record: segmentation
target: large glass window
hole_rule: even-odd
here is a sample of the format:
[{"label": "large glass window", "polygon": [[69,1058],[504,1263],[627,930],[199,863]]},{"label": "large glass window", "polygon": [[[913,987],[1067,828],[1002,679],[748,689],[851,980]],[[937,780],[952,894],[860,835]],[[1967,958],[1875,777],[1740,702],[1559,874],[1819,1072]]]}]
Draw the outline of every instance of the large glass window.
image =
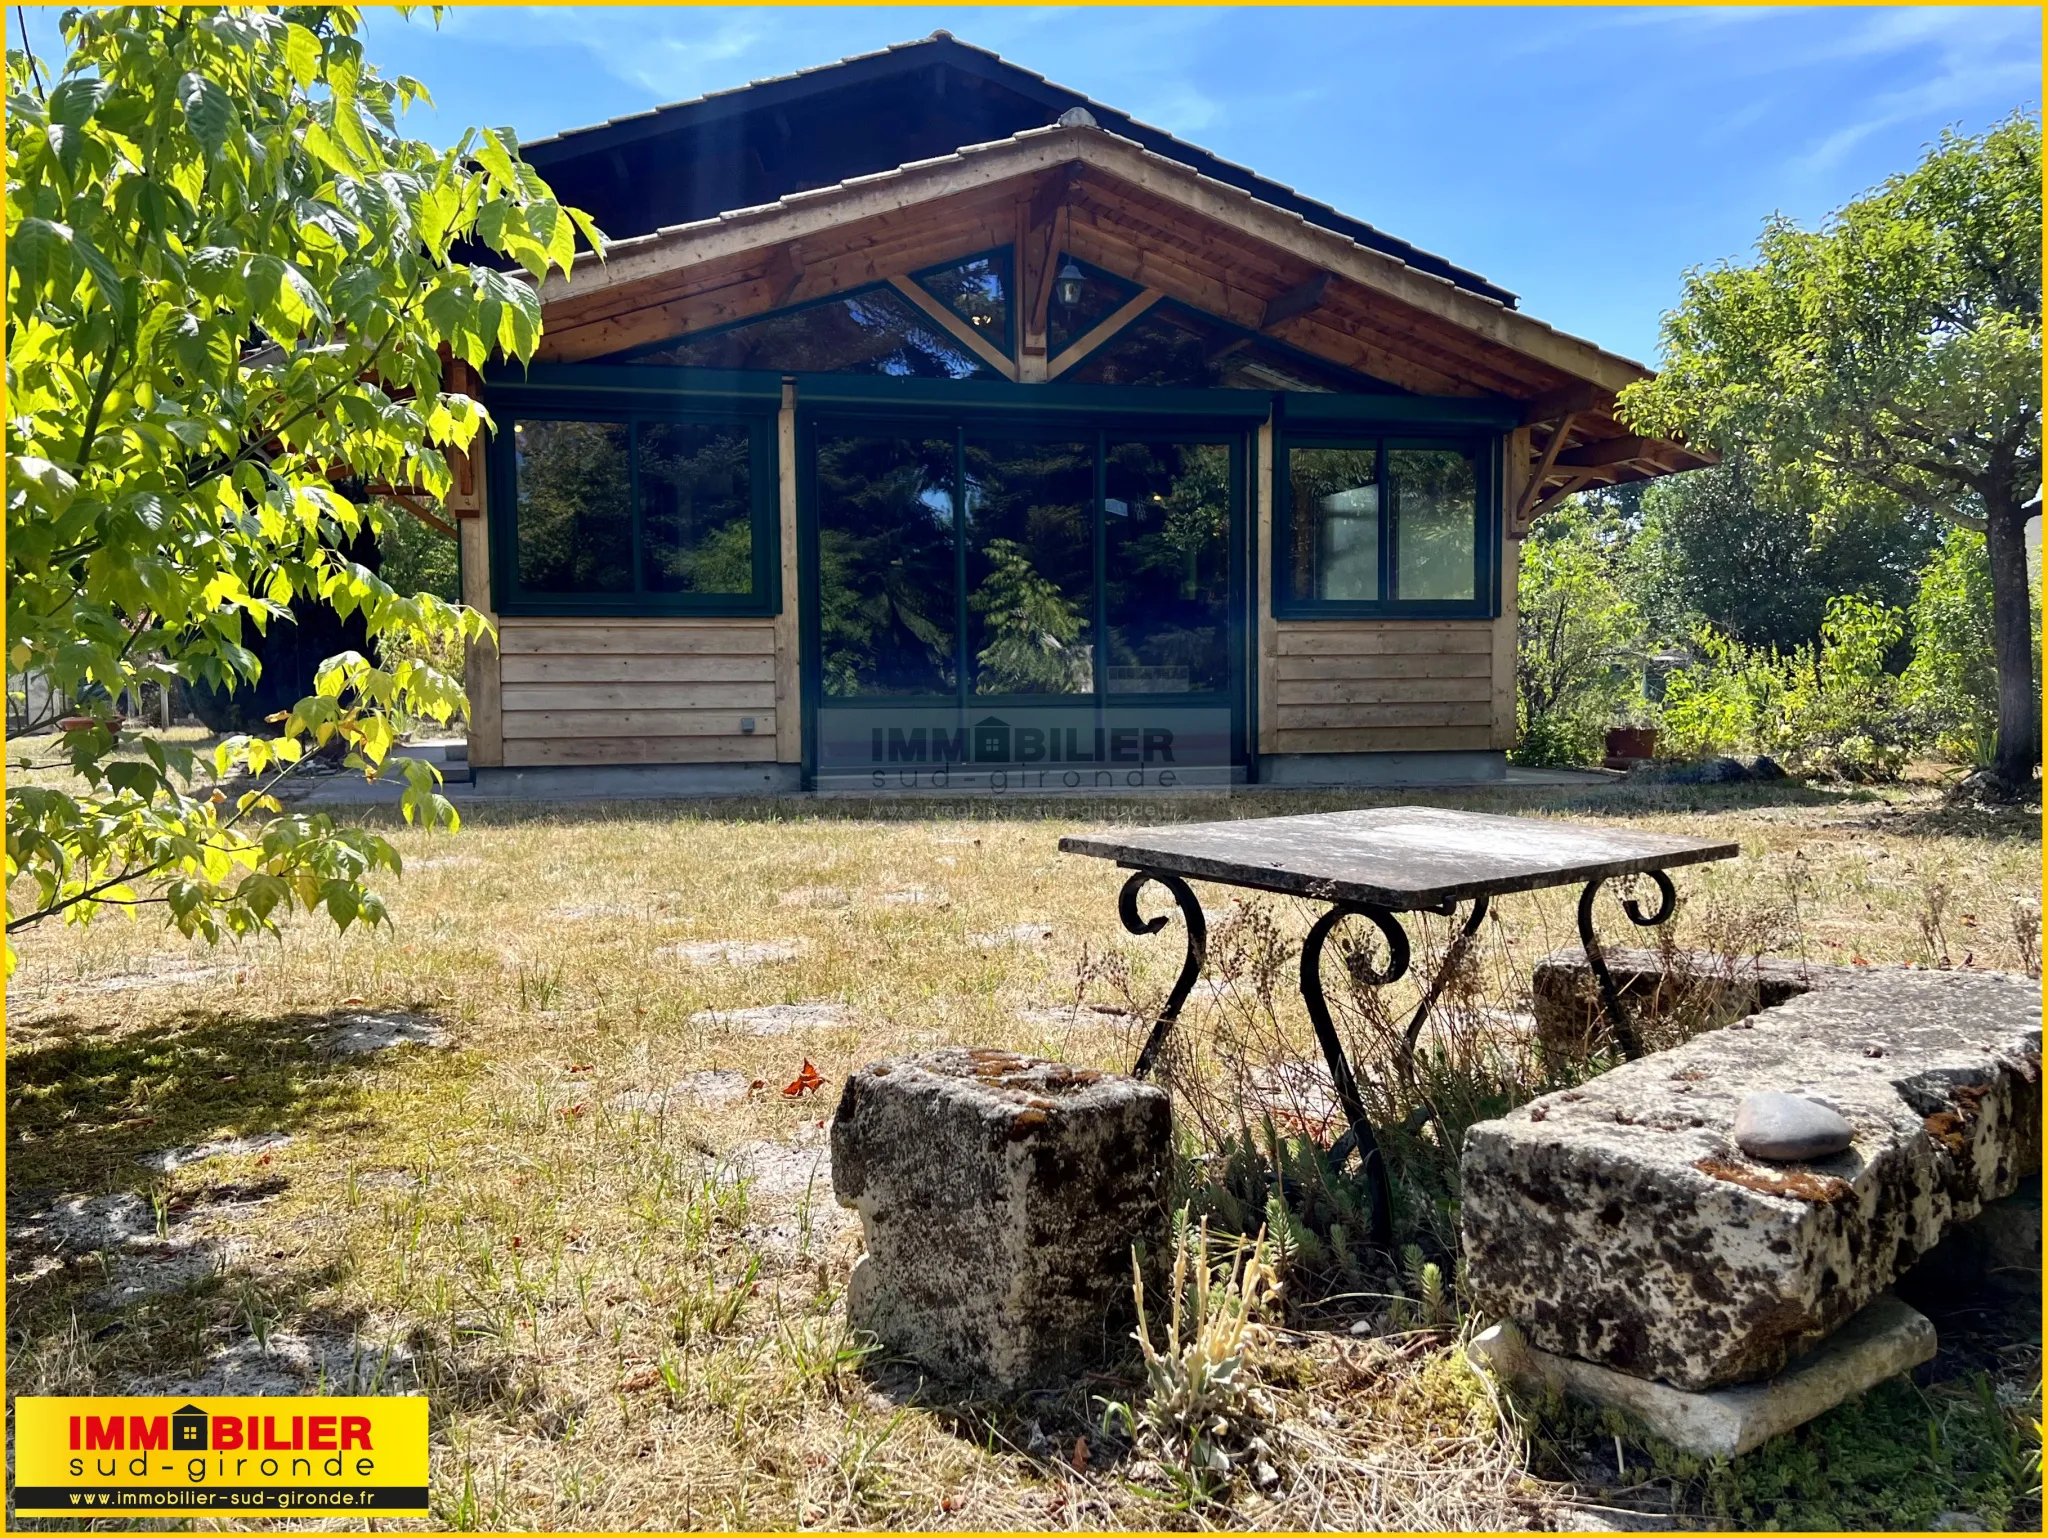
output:
[{"label": "large glass window", "polygon": [[750,594],[753,584],[750,440],[745,428],[666,422],[642,424],[637,444],[642,530],[643,583],[648,592]]},{"label": "large glass window", "polygon": [[1295,597],[1368,603],[1380,599],[1380,511],[1379,454],[1376,448],[1303,447],[1290,451],[1285,491],[1291,510],[1289,563],[1290,591]]},{"label": "large glass window", "polygon": [[518,588],[534,594],[630,594],[634,586],[631,426],[623,422],[571,421],[521,421],[513,429],[518,505]]},{"label": "large glass window", "polygon": [[954,504],[956,458],[954,438],[822,432],[816,447],[822,690],[827,697],[849,699],[953,694],[958,684],[958,594]]},{"label": "large glass window", "polygon": [[948,433],[828,420],[816,429],[814,497],[820,626],[818,683],[823,700],[971,701],[1167,695],[1206,705],[1232,688],[1232,544],[1241,501],[1242,449],[1228,439],[1110,438],[1095,432],[953,427]]},{"label": "large glass window", "polygon": [[1476,461],[1470,453],[1456,449],[1391,447],[1387,452],[1389,488],[1395,534],[1395,592],[1398,600],[1469,601],[1475,596],[1477,525]]},{"label": "large glass window", "polygon": [[968,655],[972,659],[971,690],[977,695],[1074,694],[1094,691],[1093,552],[1095,449],[1094,441],[1024,441],[968,438],[965,447],[966,562],[968,585]]},{"label": "large glass window", "polygon": [[636,612],[768,613],[772,597],[772,532],[765,522],[775,486],[768,423],[663,419],[581,420],[526,417],[512,423],[509,469],[514,512],[500,606],[512,613]]},{"label": "large glass window", "polygon": [[1104,515],[1107,642],[1106,692],[1113,694],[1178,694],[1225,690],[1229,680],[1230,449],[1227,443],[1110,442],[1105,455]]},{"label": "large glass window", "polygon": [[1489,613],[1489,461],[1479,444],[1311,439],[1283,441],[1276,491],[1276,609],[1289,617],[1386,612]]}]

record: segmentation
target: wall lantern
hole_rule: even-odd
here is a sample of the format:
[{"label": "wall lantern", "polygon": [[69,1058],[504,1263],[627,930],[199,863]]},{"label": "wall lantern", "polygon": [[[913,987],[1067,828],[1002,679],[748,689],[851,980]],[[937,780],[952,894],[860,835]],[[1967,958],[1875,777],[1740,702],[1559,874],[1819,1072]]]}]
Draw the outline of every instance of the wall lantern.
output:
[{"label": "wall lantern", "polygon": [[1072,308],[1080,302],[1085,276],[1070,257],[1056,276],[1056,291],[1059,302],[1064,308]]}]

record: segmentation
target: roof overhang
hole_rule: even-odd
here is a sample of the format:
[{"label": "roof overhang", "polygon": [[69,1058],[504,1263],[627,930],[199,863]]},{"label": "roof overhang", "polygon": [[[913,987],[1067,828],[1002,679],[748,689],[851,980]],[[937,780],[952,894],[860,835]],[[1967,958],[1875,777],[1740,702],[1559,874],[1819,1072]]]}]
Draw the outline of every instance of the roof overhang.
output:
[{"label": "roof overhang", "polygon": [[[1713,462],[1675,441],[1638,439],[1613,419],[1614,396],[1651,372],[1644,366],[1317,224],[1095,125],[1055,125],[615,243],[602,259],[582,253],[568,275],[551,274],[540,290],[548,318],[542,356],[559,362],[597,357],[631,344],[764,312],[798,296],[804,274],[790,253],[838,252],[841,265],[871,250],[867,280],[890,277],[886,253],[905,230],[971,206],[993,211],[958,255],[992,243],[985,231],[1012,206],[1021,229],[1028,204],[1093,195],[1195,236],[1192,246],[1242,252],[1244,264],[1179,297],[1304,349],[1428,394],[1492,395],[1522,403],[1531,463],[1523,514],[1532,518],[1568,490],[1637,480]],[[1149,257],[1142,242],[1116,256],[1088,249],[1086,222],[1077,219],[1070,232],[1078,254],[1135,280],[1176,293],[1167,256]]]}]

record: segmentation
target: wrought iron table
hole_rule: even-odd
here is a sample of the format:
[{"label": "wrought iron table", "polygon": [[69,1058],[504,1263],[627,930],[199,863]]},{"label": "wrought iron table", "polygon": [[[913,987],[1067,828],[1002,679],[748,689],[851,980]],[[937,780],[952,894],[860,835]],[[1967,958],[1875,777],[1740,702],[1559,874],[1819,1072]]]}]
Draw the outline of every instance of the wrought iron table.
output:
[{"label": "wrought iron table", "polygon": [[1147,1077],[1199,977],[1208,944],[1204,914],[1187,880],[1193,879],[1327,902],[1304,941],[1300,961],[1301,992],[1349,1129],[1331,1152],[1339,1169],[1356,1150],[1371,1190],[1374,1242],[1384,1247],[1391,1238],[1391,1192],[1384,1166],[1323,990],[1320,961],[1332,931],[1348,917],[1369,919],[1384,937],[1390,953],[1384,971],[1354,961],[1354,974],[1371,987],[1389,986],[1408,973],[1412,948],[1397,915],[1422,912],[1455,918],[1460,903],[1472,905],[1405,1030],[1401,1051],[1410,1059],[1429,1015],[1497,896],[1583,882],[1577,922],[1612,1040],[1626,1057],[1641,1056],[1642,1043],[1602,955],[1593,925],[1595,898],[1605,883],[1620,876],[1647,875],[1657,891],[1657,907],[1648,911],[1632,897],[1621,900],[1630,922],[1645,927],[1666,923],[1676,909],[1673,867],[1736,857],[1740,847],[1732,843],[1552,821],[1421,807],[1395,807],[1104,832],[1060,839],[1060,851],[1109,859],[1132,871],[1119,896],[1119,916],[1130,934],[1158,934],[1171,916],[1142,917],[1137,901],[1144,886],[1156,882],[1173,897],[1187,928],[1187,957],[1132,1071]]}]

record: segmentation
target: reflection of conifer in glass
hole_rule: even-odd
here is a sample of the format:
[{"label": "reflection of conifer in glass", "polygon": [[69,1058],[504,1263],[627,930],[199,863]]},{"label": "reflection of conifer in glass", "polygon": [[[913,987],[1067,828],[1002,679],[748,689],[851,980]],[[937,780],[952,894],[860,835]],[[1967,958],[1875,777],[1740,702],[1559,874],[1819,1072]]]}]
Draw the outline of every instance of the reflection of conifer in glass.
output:
[{"label": "reflection of conifer in glass", "polygon": [[1078,607],[1063,598],[1058,587],[1038,574],[1020,548],[1009,539],[991,539],[985,550],[992,567],[970,603],[985,619],[989,643],[977,656],[976,692],[983,694],[1088,692],[1093,689],[1092,656],[1082,638],[1086,627]]},{"label": "reflection of conifer in glass", "polygon": [[519,423],[515,430],[516,470],[519,512],[519,585],[529,593],[629,593],[633,589],[630,430],[625,423],[532,420]]}]

